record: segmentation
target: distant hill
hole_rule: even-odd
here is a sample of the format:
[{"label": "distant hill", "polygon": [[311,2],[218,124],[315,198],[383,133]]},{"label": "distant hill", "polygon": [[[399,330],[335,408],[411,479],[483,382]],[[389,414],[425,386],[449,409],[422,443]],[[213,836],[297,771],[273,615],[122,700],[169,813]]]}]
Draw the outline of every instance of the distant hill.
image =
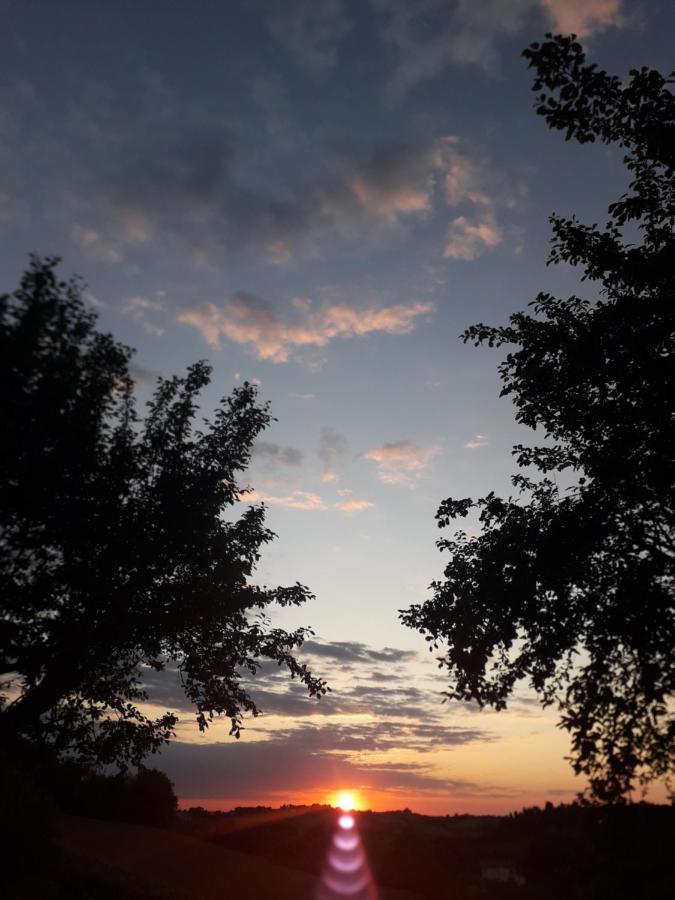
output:
[{"label": "distant hill", "polygon": [[[357,825],[375,881],[381,889],[400,888],[429,900],[509,900],[514,897],[523,900],[642,900],[670,900],[675,894],[675,882],[671,863],[675,837],[675,808],[639,803],[615,807],[547,806],[504,817],[456,816],[436,817],[414,814],[409,811],[385,813],[356,812]],[[272,863],[290,865],[318,878],[321,873],[335,825],[336,811],[320,807],[293,807],[282,809],[240,809],[227,813],[208,813],[200,809],[180,814],[182,829],[220,846],[259,856]]]},{"label": "distant hill", "polygon": [[[618,807],[545,806],[505,817],[423,816],[408,812],[354,814],[380,900],[615,900],[671,900],[675,885],[671,861],[675,838],[675,808],[640,803]],[[192,900],[314,900],[336,825],[337,811],[323,807],[288,807],[280,809],[258,808],[211,813],[198,809],[181,813],[172,827],[164,829],[93,819],[59,816],[55,820],[55,851],[45,835],[36,830],[33,839],[35,864],[15,890],[2,894],[3,900]]]}]

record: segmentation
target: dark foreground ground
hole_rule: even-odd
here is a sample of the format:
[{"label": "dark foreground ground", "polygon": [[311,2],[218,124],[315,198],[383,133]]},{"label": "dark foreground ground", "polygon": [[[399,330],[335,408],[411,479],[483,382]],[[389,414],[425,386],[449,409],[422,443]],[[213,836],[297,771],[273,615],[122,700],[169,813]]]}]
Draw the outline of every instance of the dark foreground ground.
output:
[{"label": "dark foreground ground", "polygon": [[[529,810],[511,817],[427,817],[405,812],[356,814],[357,825],[381,900],[425,900],[432,897],[465,900],[512,898],[549,900],[662,899],[675,897],[675,810],[670,807],[638,804],[614,809],[563,807]],[[321,807],[293,807],[279,810],[243,809],[224,814],[194,810],[180,814],[175,826],[164,829],[84,818],[55,816],[49,836],[37,829],[33,862],[3,897],[19,900],[184,900],[313,899],[336,823],[336,811]]]}]

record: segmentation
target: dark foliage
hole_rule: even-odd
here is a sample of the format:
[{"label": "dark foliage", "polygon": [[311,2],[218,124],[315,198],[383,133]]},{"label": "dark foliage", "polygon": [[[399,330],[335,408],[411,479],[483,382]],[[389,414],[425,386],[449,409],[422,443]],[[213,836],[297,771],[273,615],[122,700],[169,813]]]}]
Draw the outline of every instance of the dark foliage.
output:
[{"label": "dark foliage", "polygon": [[[545,435],[543,446],[513,448],[518,464],[543,473],[537,480],[522,473],[514,476],[515,498],[447,499],[436,514],[440,528],[475,509],[482,529],[477,537],[461,531],[437,544],[451,555],[443,581],[432,584],[433,598],[402,612],[403,623],[426,634],[434,650],[443,642],[448,648],[440,662],[450,673],[449,697],[504,708],[517,683],[526,679],[546,704],[559,703],[562,726],[571,733],[573,769],[589,778],[591,794],[601,801],[620,801],[635,784],[663,776],[673,767],[675,728],[668,704],[675,688],[673,599],[675,512],[675,380],[673,376],[675,257],[675,101],[670,80],[647,68],[632,72],[626,83],[586,63],[582,48],[573,38],[548,36],[546,43],[533,45],[523,54],[535,71],[536,110],[549,125],[582,143],[596,140],[622,147],[631,190],[609,207],[609,220],[604,228],[554,216],[551,262],[577,265],[601,293],[598,303],[574,297],[562,300],[542,292],[533,303],[531,313],[515,313],[506,327],[474,325],[463,336],[464,342],[513,347],[501,365],[502,393],[514,399],[517,420]],[[563,473],[567,489],[559,487],[555,473]]]},{"label": "dark foliage", "polygon": [[291,633],[270,626],[264,612],[271,605],[301,604],[312,595],[301,585],[265,589],[249,582],[262,548],[274,535],[265,527],[263,507],[249,507],[237,518],[230,512],[241,494],[236,478],[248,465],[253,440],[271,421],[268,406],[258,404],[255,386],[246,383],[218,404],[212,420],[196,424],[199,394],[210,381],[210,369],[203,361],[192,366],[185,376],[160,379],[144,420],[137,415],[129,366],[131,351],[96,329],[96,316],[84,307],[79,283],[58,281],[55,271],[57,260],[33,258],[17,292],[0,298],[0,368],[3,439],[0,445],[0,678],[19,686],[0,712],[0,739],[13,742],[23,736],[92,764],[137,763],[171,736],[176,720],[171,712],[151,721],[137,706],[147,698],[142,686],[144,668],[162,669],[169,660],[176,664],[202,730],[215,715],[225,714],[237,736],[244,712],[257,713],[242,676],[255,674],[260,657],[270,658],[305,683],[311,694],[323,694],[326,686],[292,655],[309,631],[303,628]]},{"label": "dark foliage", "polygon": [[136,773],[127,772],[107,775],[87,770],[76,764],[62,763],[43,774],[46,789],[50,791],[60,810],[71,815],[159,827],[169,827],[174,821],[178,804],[172,783],[166,774],[155,769],[140,767]]}]

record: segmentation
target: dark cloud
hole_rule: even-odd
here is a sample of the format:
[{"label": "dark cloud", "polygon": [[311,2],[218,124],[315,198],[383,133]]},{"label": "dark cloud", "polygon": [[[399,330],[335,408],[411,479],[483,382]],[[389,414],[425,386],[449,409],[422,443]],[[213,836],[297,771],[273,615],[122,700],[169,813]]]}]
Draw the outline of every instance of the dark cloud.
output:
[{"label": "dark cloud", "polygon": [[133,361],[129,368],[130,373],[137,387],[148,389],[156,387],[158,379],[161,377],[159,372],[145,367]]},{"label": "dark cloud", "polygon": [[338,661],[345,661],[353,663],[385,662],[394,663],[412,660],[417,656],[416,652],[386,647],[380,650],[375,650],[363,643],[354,641],[319,642],[310,640],[303,645],[303,653],[310,655],[324,657]]},{"label": "dark cloud", "polygon": [[[313,715],[329,715],[353,710],[358,703],[355,699],[331,693],[321,698],[313,698],[308,695],[304,686],[297,682],[290,681],[285,671],[280,669],[271,670],[267,672],[262,668],[254,680],[245,684],[262,713],[294,717],[301,717]],[[141,683],[148,695],[149,703],[185,713],[194,713],[194,707],[186,696],[182,688],[180,672],[175,668],[170,667],[160,672],[145,667],[142,672]]]},{"label": "dark cloud", "polygon": [[[339,642],[327,643],[307,641],[302,650],[318,658],[312,668],[328,679],[332,690],[322,698],[311,698],[301,683],[289,679],[283,669],[263,663],[255,678],[247,677],[243,682],[262,714],[258,720],[248,719],[248,726],[266,730],[268,717],[279,716],[295,723],[313,717],[356,715],[374,717],[376,722],[349,732],[349,739],[362,741],[364,749],[380,749],[400,746],[413,747],[422,752],[437,746],[444,746],[475,739],[488,740],[488,734],[473,727],[458,727],[449,723],[448,710],[476,713],[477,707],[466,704],[453,703],[444,707],[441,693],[424,685],[420,687],[410,683],[410,675],[400,668],[385,679],[382,659],[392,666],[414,657],[414,653],[393,648],[377,651],[359,642]],[[179,712],[190,718],[195,710],[182,692],[179,672],[174,667],[164,671],[144,670],[142,681],[153,704]],[[321,666],[320,659],[348,662],[343,676]],[[347,739],[345,730],[333,731],[326,724],[323,737],[340,735],[342,741]]]},{"label": "dark cloud", "polygon": [[350,32],[352,25],[342,0],[286,0],[282,5],[275,0],[259,1],[265,24],[270,34],[287,52],[291,61],[315,74],[330,70],[336,65],[339,46],[344,37]]},{"label": "dark cloud", "polygon": [[[329,790],[340,784],[357,784],[366,790],[373,789],[395,793],[410,791],[438,794],[482,794],[487,788],[471,782],[441,777],[432,772],[429,763],[379,762],[373,765],[363,764],[358,755],[369,749],[387,750],[395,746],[393,738],[387,739],[387,726],[384,722],[382,729],[364,729],[357,726],[331,726],[319,728],[310,725],[291,731],[277,733],[271,740],[251,741],[246,735],[238,742],[198,745],[175,742],[163,751],[157,763],[174,780],[179,796],[197,798],[219,798],[270,801],[280,793]],[[478,733],[457,735],[456,743],[485,739]],[[408,746],[405,735],[400,735],[399,746]],[[283,788],[279,780],[279,772],[283,772]]]},{"label": "dark cloud", "polygon": [[172,710],[181,711],[193,710],[193,706],[186,697],[182,687],[180,672],[175,667],[169,667],[163,670],[157,671],[151,668],[143,667],[140,679],[142,688],[147,692],[149,702]]},{"label": "dark cloud", "polygon": [[[446,726],[437,721],[407,722],[392,718],[363,723],[353,724],[335,722],[320,725],[304,725],[299,729],[303,735],[306,746],[313,751],[345,752],[349,754],[355,754],[405,749],[427,752],[433,749],[448,748],[474,742],[493,741],[492,734],[481,729]],[[295,740],[298,728],[275,732],[275,740]]]},{"label": "dark cloud", "polygon": [[378,15],[378,28],[382,41],[394,51],[393,70],[390,86],[391,96],[399,100],[410,90],[422,82],[434,79],[452,63],[467,64],[488,68],[495,64],[499,40],[517,32],[523,26],[526,14],[538,0],[457,0],[453,3],[413,0],[370,0],[371,5]]},{"label": "dark cloud", "polygon": [[337,473],[336,469],[344,457],[347,447],[347,441],[345,437],[333,429],[328,427],[322,427],[319,442],[318,455],[323,465],[322,481],[327,482],[334,481],[337,477]]},{"label": "dark cloud", "polygon": [[[188,102],[178,94],[154,84],[141,87],[133,96],[111,94],[104,105],[94,88],[82,89],[77,96],[78,106],[59,119],[58,127],[48,128],[50,145],[37,142],[33,133],[20,151],[35,169],[36,183],[51,185],[51,170],[45,169],[44,159],[59,161],[60,203],[76,226],[72,240],[98,258],[119,263],[133,248],[169,239],[178,241],[197,260],[222,262],[222,254],[246,254],[283,264],[297,255],[315,255],[317,249],[363,236],[365,227],[373,238],[378,224],[386,229],[402,217],[428,208],[430,179],[435,165],[429,141],[420,149],[384,142],[378,148],[358,149],[352,144],[323,136],[300,147],[260,141],[267,113],[249,103],[240,110],[235,93],[225,101],[230,108],[218,108],[212,98]],[[287,9],[283,7],[284,29],[289,34]],[[51,117],[50,110],[35,109],[35,115]],[[310,7],[321,10],[325,4],[310,3]],[[288,126],[292,134],[303,129]]]},{"label": "dark cloud", "polygon": [[302,461],[302,454],[300,450],[294,447],[289,446],[283,447],[275,443],[261,441],[257,441],[253,448],[253,456],[254,460],[263,462],[269,464],[279,464],[291,466],[300,466]]}]

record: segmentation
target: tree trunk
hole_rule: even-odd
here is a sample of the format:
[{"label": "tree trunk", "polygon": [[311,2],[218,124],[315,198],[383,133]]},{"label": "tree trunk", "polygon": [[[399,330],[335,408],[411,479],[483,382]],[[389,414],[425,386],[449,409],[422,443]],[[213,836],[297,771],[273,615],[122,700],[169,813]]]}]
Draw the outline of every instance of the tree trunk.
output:
[{"label": "tree trunk", "polygon": [[51,709],[69,692],[75,688],[76,682],[72,671],[68,674],[56,671],[48,673],[39,684],[27,691],[24,695],[8,705],[0,715],[0,746],[6,746],[17,741],[22,735],[39,725],[40,718]]}]

